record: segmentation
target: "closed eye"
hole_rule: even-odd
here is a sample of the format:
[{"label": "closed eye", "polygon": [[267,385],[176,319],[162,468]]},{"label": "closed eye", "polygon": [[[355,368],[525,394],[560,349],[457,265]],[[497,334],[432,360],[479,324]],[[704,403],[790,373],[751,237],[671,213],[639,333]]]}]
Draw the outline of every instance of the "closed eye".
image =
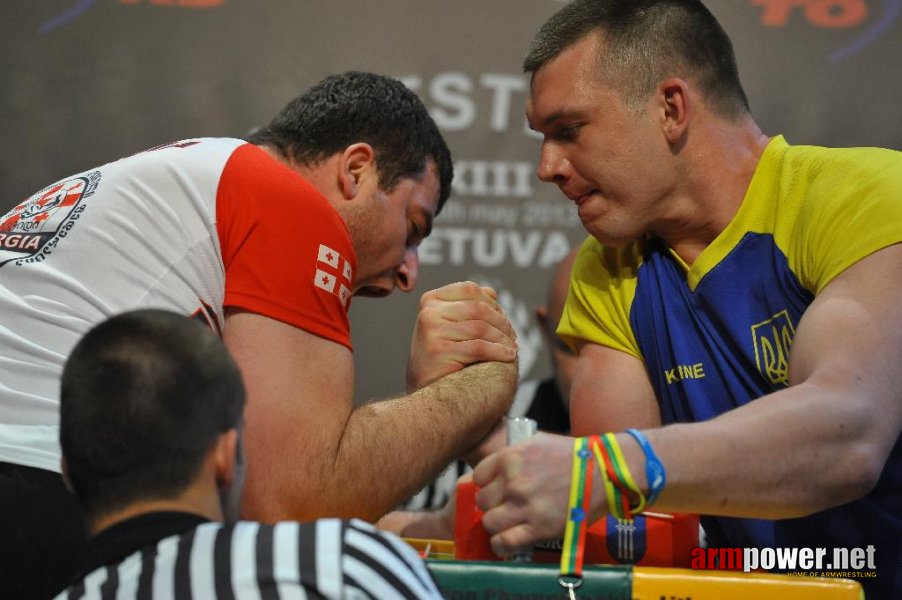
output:
[{"label": "closed eye", "polygon": [[410,227],[408,238],[408,246],[413,247],[418,246],[425,238],[429,236],[432,230],[433,217],[429,212],[425,212],[421,215],[425,222],[425,225],[421,225],[418,221],[416,217],[409,219]]},{"label": "closed eye", "polygon": [[579,123],[560,128],[554,132],[553,137],[558,140],[563,141],[573,141],[577,136],[581,128]]},{"label": "closed eye", "polygon": [[408,246],[416,246],[420,244],[424,238],[423,231],[415,221],[411,219],[410,224],[410,231],[408,235]]}]

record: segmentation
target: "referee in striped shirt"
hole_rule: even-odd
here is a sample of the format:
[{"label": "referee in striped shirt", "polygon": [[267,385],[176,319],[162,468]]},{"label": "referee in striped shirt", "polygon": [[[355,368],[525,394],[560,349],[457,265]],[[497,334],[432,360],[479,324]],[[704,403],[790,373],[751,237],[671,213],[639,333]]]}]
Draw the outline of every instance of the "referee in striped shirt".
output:
[{"label": "referee in striped shirt", "polygon": [[442,598],[421,557],[400,539],[357,520],[324,519],[311,523],[282,522],[274,525],[236,521],[243,478],[240,427],[245,395],[239,372],[219,339],[200,323],[166,311],[140,310],[115,317],[93,328],[74,349],[63,372],[60,434],[65,478],[79,499],[91,538],[84,564],[70,586],[56,597],[60,599],[138,598],[177,599]]}]

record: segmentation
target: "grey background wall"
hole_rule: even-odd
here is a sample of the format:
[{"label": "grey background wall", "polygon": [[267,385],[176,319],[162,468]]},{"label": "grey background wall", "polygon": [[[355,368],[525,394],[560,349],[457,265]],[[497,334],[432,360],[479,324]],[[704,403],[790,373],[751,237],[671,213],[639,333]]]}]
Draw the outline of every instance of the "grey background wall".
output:
[{"label": "grey background wall", "polygon": [[[454,197],[436,223],[434,234],[421,248],[421,284],[416,292],[383,300],[355,299],[350,312],[358,361],[358,401],[403,392],[407,347],[420,292],[455,280],[474,279],[495,285],[520,334],[522,376],[535,378],[549,372],[531,311],[543,298],[550,267],[584,236],[571,206],[553,189],[533,177],[539,142],[525,127],[523,104],[528,81],[519,68],[527,43],[543,21],[564,4],[556,0],[4,0],[0,5],[0,136],[0,179],[3,183],[0,214],[55,179],[151,146],[198,135],[241,136],[265,122],[289,100],[327,74],[356,68],[400,77],[421,95],[452,147],[457,171]],[[790,142],[840,146],[873,145],[902,149],[902,0],[709,0],[708,5],[734,40],[741,73],[755,116],[767,133],[783,133]]]}]

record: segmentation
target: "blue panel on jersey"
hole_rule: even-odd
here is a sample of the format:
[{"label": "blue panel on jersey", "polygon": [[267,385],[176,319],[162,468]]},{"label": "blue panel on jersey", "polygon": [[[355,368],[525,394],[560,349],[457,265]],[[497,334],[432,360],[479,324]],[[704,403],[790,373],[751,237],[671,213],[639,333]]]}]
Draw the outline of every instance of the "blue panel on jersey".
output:
[{"label": "blue panel on jersey", "polygon": [[655,240],[649,244],[639,271],[635,298],[631,308],[630,321],[660,403],[664,423],[704,421],[787,385],[787,363],[793,336],[801,315],[813,299],[813,295],[804,288],[790,269],[786,258],[769,234],[748,233],[725,258],[703,277],[694,291],[689,288],[685,271],[662,242]]}]

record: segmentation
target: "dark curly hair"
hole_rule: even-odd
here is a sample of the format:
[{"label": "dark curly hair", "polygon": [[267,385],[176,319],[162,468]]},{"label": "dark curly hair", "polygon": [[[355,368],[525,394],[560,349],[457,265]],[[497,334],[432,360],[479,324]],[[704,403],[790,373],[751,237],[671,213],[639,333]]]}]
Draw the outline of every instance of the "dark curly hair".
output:
[{"label": "dark curly hair", "polygon": [[360,72],[348,72],[328,77],[291,102],[266,126],[250,135],[248,141],[255,144],[273,146],[289,159],[305,165],[313,165],[357,142],[366,142],[374,148],[381,188],[390,192],[400,180],[420,175],[430,159],[436,164],[440,186],[439,211],[450,195],[453,170],[450,152],[436,125],[421,100],[399,80],[375,74]]}]

